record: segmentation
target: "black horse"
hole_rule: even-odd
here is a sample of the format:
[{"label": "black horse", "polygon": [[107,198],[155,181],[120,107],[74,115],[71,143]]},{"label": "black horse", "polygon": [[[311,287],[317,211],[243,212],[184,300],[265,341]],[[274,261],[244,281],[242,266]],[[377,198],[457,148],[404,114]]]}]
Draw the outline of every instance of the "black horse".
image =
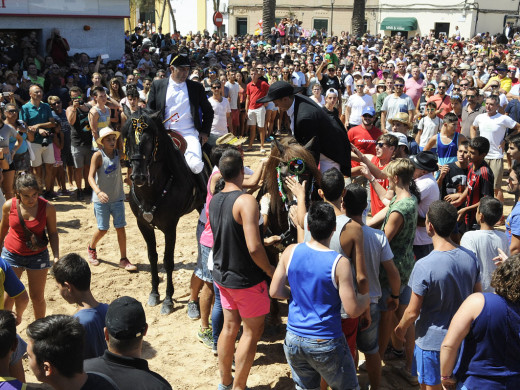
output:
[{"label": "black horse", "polygon": [[152,288],[148,301],[148,306],[156,306],[160,301],[158,267],[158,257],[156,246],[155,227],[165,234],[165,247],[163,261],[167,277],[166,294],[161,310],[161,314],[170,314],[173,310],[173,298],[174,288],[172,278],[174,267],[174,253],[176,238],[176,230],[179,218],[195,209],[201,210],[206,196],[197,186],[192,173],[185,161],[183,154],[172,141],[163,126],[160,115],[147,113],[142,111],[129,118],[122,129],[125,145],[126,153],[129,158],[132,170],[132,184],[130,194],[130,207],[137,220],[138,227],[146,242],[152,277]]}]

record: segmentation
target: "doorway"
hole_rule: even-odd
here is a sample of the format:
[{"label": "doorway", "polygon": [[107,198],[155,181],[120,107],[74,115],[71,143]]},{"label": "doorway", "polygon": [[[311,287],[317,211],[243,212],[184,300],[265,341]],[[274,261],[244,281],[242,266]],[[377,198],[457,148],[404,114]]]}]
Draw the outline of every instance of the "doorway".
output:
[{"label": "doorway", "polygon": [[448,37],[449,35],[450,23],[435,23],[435,38],[438,39],[439,39],[440,36]]},{"label": "doorway", "polygon": [[236,25],[236,31],[237,35],[242,36],[244,36],[248,34],[247,27],[247,18],[237,18]]}]

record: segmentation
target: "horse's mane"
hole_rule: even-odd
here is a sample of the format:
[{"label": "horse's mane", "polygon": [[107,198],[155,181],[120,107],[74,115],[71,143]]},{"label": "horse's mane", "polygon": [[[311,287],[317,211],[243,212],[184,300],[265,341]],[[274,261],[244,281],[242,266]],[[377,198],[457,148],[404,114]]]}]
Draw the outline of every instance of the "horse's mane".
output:
[{"label": "horse's mane", "polygon": [[129,152],[129,143],[133,143],[134,148],[136,143],[133,140],[133,128],[132,119],[137,118],[141,118],[148,126],[144,131],[152,134],[157,137],[158,143],[158,152],[156,157],[158,161],[164,161],[168,167],[169,173],[174,175],[179,173],[179,168],[186,164],[183,156],[179,149],[176,148],[165,130],[160,112],[153,112],[147,109],[140,109],[131,115],[130,115],[122,129],[122,133],[125,144],[125,148],[127,155]]},{"label": "horse's mane", "polygon": [[[277,145],[273,143],[271,150],[271,156],[266,165],[265,176],[266,189],[271,198],[271,211],[279,217],[281,216],[282,202],[278,189],[277,174],[276,168],[279,164],[282,161],[286,162],[294,158],[300,158],[305,161],[307,170],[310,170],[311,175],[315,180],[314,186],[315,188],[319,187],[321,180],[321,174],[313,156],[306,148],[302,146],[292,137],[285,137],[279,142],[283,150],[283,156],[282,152]],[[310,186],[311,182],[306,184]]]}]

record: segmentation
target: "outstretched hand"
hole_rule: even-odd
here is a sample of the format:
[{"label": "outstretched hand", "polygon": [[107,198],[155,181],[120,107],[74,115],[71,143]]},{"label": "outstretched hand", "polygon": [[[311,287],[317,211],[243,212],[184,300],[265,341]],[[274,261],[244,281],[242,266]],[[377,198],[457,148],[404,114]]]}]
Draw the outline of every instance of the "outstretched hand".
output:
[{"label": "outstretched hand", "polygon": [[503,264],[504,261],[507,260],[508,257],[506,253],[500,248],[498,248],[498,255],[492,259],[497,267]]},{"label": "outstretched hand", "polygon": [[290,176],[285,178],[285,183],[287,187],[293,194],[298,200],[305,200],[305,187],[307,182],[305,181],[304,180],[301,184],[293,177]]}]

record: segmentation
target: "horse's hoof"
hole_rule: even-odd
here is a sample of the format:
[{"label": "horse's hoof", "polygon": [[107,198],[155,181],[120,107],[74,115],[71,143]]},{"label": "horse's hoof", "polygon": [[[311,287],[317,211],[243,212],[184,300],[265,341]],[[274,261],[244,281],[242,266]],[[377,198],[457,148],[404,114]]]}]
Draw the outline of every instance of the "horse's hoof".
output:
[{"label": "horse's hoof", "polygon": [[148,301],[148,306],[153,307],[158,305],[160,301],[160,297],[159,294],[150,293]]},{"label": "horse's hoof", "polygon": [[166,298],[161,307],[161,314],[164,315],[168,315],[174,312],[174,306],[172,301],[167,301]]}]

